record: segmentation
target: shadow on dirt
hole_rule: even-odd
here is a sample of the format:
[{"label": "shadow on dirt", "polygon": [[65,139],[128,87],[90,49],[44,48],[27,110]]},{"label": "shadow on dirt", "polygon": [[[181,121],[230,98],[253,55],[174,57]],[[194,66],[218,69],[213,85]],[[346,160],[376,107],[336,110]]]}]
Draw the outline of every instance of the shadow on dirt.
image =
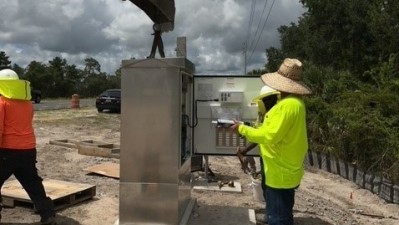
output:
[{"label": "shadow on dirt", "polygon": [[248,208],[242,207],[237,207],[225,205],[223,206],[205,205],[199,204],[194,207],[193,214],[189,220],[188,225],[218,225],[222,224],[224,225],[249,224]]},{"label": "shadow on dirt", "polygon": [[[297,225],[332,225],[332,224],[328,222],[323,220],[315,215],[307,215],[295,216],[294,214],[294,224]],[[263,208],[259,209],[255,209],[254,212],[255,210],[256,225],[268,225],[264,222],[265,220],[265,209]]]},{"label": "shadow on dirt", "polygon": [[[193,211],[193,213],[189,221],[188,225],[218,225],[222,224],[226,225],[239,224],[267,225],[265,222],[265,209],[259,208],[253,210],[253,212],[249,209],[245,207],[237,207],[225,205],[226,206],[202,205],[196,205]],[[297,225],[333,225],[333,224],[323,220],[323,219],[316,216],[310,215],[305,215],[295,216],[294,214],[294,224]]]},{"label": "shadow on dirt", "polygon": [[[73,219],[63,216],[57,215],[56,217],[56,221],[57,225],[82,225],[79,222]],[[25,222],[27,223],[19,222],[15,223],[9,222],[11,223],[0,223],[3,225],[40,225],[40,222]]]},{"label": "shadow on dirt", "polygon": [[309,217],[295,217],[294,220],[295,225],[332,225],[331,223],[324,221],[323,220],[319,218]]}]

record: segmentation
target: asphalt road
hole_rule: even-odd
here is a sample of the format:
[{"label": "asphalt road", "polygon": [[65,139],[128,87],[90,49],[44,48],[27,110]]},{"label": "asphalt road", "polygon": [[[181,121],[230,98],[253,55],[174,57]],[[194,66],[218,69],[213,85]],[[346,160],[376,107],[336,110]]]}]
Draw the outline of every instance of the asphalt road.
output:
[{"label": "asphalt road", "polygon": [[[34,108],[36,111],[49,110],[62,109],[66,109],[71,108],[71,100],[69,99],[54,99],[48,100],[44,99],[39,103],[33,103]],[[94,98],[91,98],[87,99],[80,99],[79,102],[80,107],[84,107],[95,106],[95,100]]]}]

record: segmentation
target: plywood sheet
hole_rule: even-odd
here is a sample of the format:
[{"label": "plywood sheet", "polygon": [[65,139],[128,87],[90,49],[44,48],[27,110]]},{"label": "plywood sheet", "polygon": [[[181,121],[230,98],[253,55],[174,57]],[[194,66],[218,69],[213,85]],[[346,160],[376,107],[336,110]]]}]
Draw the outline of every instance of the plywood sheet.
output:
[{"label": "plywood sheet", "polygon": [[98,164],[88,168],[84,169],[84,171],[86,171],[110,177],[119,179],[120,177],[120,165],[117,163],[105,162],[107,163]]}]

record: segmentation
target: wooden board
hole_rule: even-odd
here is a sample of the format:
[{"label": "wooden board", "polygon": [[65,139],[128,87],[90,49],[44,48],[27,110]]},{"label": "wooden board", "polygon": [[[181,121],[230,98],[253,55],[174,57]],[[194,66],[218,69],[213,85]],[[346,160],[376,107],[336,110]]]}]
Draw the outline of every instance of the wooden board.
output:
[{"label": "wooden board", "polygon": [[98,146],[99,145],[105,145],[109,144],[104,142],[93,140],[82,140],[84,141],[79,141],[80,144],[85,144]]},{"label": "wooden board", "polygon": [[85,171],[98,174],[105,176],[106,176],[119,179],[120,177],[120,165],[117,163],[105,162],[107,163],[98,164],[88,168],[84,169],[84,171]]},{"label": "wooden board", "polygon": [[[87,184],[69,182],[49,179],[44,179],[43,183],[47,196],[52,199],[55,207],[58,210],[83,201],[90,199],[94,197],[96,193],[96,186]],[[2,196],[2,202],[4,206],[9,207],[14,207],[17,205],[27,205],[33,208],[33,203],[30,199],[26,192],[17,180],[7,181],[4,185],[1,192]]]},{"label": "wooden board", "polygon": [[79,154],[93,156],[106,157],[115,158],[119,158],[120,149],[119,145],[114,144],[104,143],[92,141],[80,141],[82,142],[77,142],[76,144],[78,151]]},{"label": "wooden board", "polygon": [[49,143],[53,145],[58,145],[71,148],[77,148],[76,143],[78,142],[76,141],[75,141],[67,139],[63,139],[59,140],[50,140]]}]

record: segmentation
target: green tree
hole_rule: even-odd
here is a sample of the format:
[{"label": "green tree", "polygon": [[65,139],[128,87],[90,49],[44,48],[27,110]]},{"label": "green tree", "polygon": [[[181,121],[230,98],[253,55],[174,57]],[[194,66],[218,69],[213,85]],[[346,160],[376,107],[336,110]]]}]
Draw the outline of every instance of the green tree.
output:
[{"label": "green tree", "polygon": [[25,79],[25,72],[24,68],[23,68],[17,64],[14,63],[11,68],[13,70],[17,73],[20,79]]},{"label": "green tree", "polygon": [[395,0],[376,0],[370,2],[371,6],[369,13],[370,18],[368,26],[370,27],[370,33],[375,37],[373,45],[375,45],[379,52],[376,52],[376,56],[382,60],[380,61],[387,61],[392,53],[398,53],[399,49],[399,40],[398,36],[399,32],[399,2]]},{"label": "green tree", "polygon": [[109,75],[107,78],[110,84],[110,88],[119,88],[120,90],[121,86],[121,68],[119,68],[115,71],[115,75]]},{"label": "green tree", "polygon": [[65,69],[65,79],[68,84],[68,90],[67,95],[77,94],[81,94],[82,87],[83,87],[82,83],[83,79],[83,75],[82,71],[77,68],[76,65],[67,65]]},{"label": "green tree", "polygon": [[267,69],[274,69],[282,60],[281,56],[299,58],[304,64],[303,78],[313,91],[313,95],[305,98],[307,105],[308,127],[310,148],[317,151],[327,152],[335,155],[350,162],[355,162],[361,169],[377,172],[399,183],[399,142],[396,138],[399,134],[399,28],[399,1],[389,0],[333,0],[329,1],[313,0],[300,0],[308,10],[302,16],[298,23],[280,27],[277,31],[280,33],[281,49],[270,48],[266,50],[268,60]]},{"label": "green tree", "polygon": [[32,86],[42,91],[43,96],[48,96],[47,94],[48,90],[51,90],[51,87],[52,83],[49,83],[48,80],[51,79],[51,75],[50,77],[48,73],[47,75],[47,66],[41,62],[33,61],[26,68],[25,78],[30,81]]},{"label": "green tree", "polygon": [[9,59],[9,55],[8,57],[4,51],[0,51],[0,70],[3,69],[7,68],[11,68],[11,61]]},{"label": "green tree", "polygon": [[[377,65],[382,61],[388,60],[390,53],[398,53],[399,40],[398,36],[399,30],[399,2],[391,0],[386,1],[378,0],[370,0],[366,1],[362,0],[333,0],[329,1],[311,0],[300,0],[308,10],[299,20],[298,25],[291,23],[291,26],[283,26],[278,29],[281,37],[281,52],[286,56],[309,60],[317,65],[326,66],[330,66],[335,69],[342,70],[349,70],[360,79],[368,82],[370,78],[361,74],[366,70],[370,69]],[[273,59],[268,59],[273,62]]]},{"label": "green tree", "polygon": [[370,77],[370,79],[374,82],[371,82],[378,90],[383,91],[389,91],[395,93],[399,95],[399,53],[395,54],[391,54],[387,62],[381,62],[378,67],[372,68],[371,70],[367,71],[364,72],[364,76]]},{"label": "green tree", "polygon": [[87,58],[83,61],[85,61],[85,65],[84,72],[88,74],[97,74],[101,72],[101,66],[99,62],[95,59],[90,57],[91,58]]},{"label": "green tree", "polygon": [[273,47],[270,47],[270,48],[266,50],[266,54],[268,61],[266,65],[265,66],[267,71],[271,72],[272,71],[277,71],[281,63],[284,59],[285,58],[284,55],[281,50]]},{"label": "green tree", "polygon": [[266,70],[264,69],[255,69],[251,71],[246,74],[249,75],[256,76],[256,75],[260,76],[265,73],[266,73]]},{"label": "green tree", "polygon": [[63,59],[59,57],[55,57],[53,60],[49,61],[49,65],[47,69],[47,73],[51,74],[51,81],[53,82],[52,89],[48,91],[50,92],[49,95],[53,97],[64,97],[70,95],[73,82],[66,78],[67,74],[68,65],[66,59]]},{"label": "green tree", "polygon": [[96,96],[106,89],[107,89],[112,86],[109,82],[107,73],[101,72],[101,67],[99,63],[96,59],[92,58],[86,58],[85,61],[85,66],[83,71],[82,72],[83,76],[83,81],[82,94],[85,96],[92,97]]},{"label": "green tree", "polygon": [[85,79],[86,87],[86,96],[88,96],[92,97],[96,96],[102,92],[110,87],[109,83],[107,81],[107,76],[105,73],[102,73],[98,74],[91,74]]}]

